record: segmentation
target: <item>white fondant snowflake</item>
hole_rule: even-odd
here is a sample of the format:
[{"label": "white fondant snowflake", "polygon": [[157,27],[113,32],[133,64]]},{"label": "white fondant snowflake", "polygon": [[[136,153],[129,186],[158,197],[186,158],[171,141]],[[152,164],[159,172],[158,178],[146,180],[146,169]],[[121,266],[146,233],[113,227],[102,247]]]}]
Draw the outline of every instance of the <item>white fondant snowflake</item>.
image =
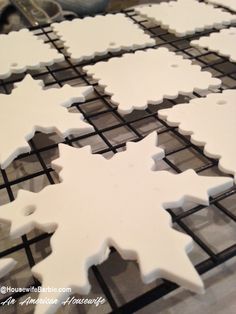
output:
[{"label": "white fondant snowflake", "polygon": [[[195,292],[203,292],[203,283],[189,259],[186,253],[191,249],[192,241],[190,237],[171,228],[171,217],[164,208],[180,207],[186,200],[207,205],[209,196],[224,190],[232,186],[232,179],[219,177],[200,177],[192,169],[181,174],[175,175],[165,171],[151,171],[153,163],[152,157],[160,160],[163,156],[163,151],[155,146],[156,135],[152,134],[144,140],[138,143],[127,143],[127,151],[116,155],[111,160],[106,160],[100,155],[92,155],[89,148],[77,149],[64,145],[60,145],[60,158],[53,164],[61,170],[62,184],[50,186],[37,194],[24,191],[19,192],[17,200],[0,208],[0,219],[11,222],[11,236],[18,237],[30,231],[35,227],[47,232],[55,232],[52,238],[52,254],[33,268],[33,272],[42,282],[43,287],[71,287],[73,293],[88,294],[90,287],[88,280],[88,270],[91,265],[101,263],[108,258],[108,247],[112,246],[116,248],[124,259],[137,260],[139,265],[142,278],[145,283],[149,283],[159,277],[163,277],[175,282]],[[36,313],[54,313],[61,302],[68,297],[68,293],[57,292],[53,293],[43,293],[40,297],[58,299],[58,305],[39,304],[36,308]]]},{"label": "white fondant snowflake", "polygon": [[219,168],[224,172],[234,175],[236,180],[236,158],[235,160],[236,148],[235,140],[236,134],[236,90],[226,90],[222,93],[209,94],[206,98],[198,98],[191,100],[189,104],[180,104],[173,107],[174,108],[160,110],[159,115],[161,118],[166,119],[169,124],[173,126],[179,126],[180,132],[186,135],[191,135],[191,140],[195,145],[204,146],[204,153],[209,157],[219,159]]},{"label": "white fondant snowflake", "polygon": [[83,102],[87,94],[91,92],[92,87],[73,87],[66,85],[61,88],[54,88],[43,90],[43,82],[38,80],[36,81],[28,74],[22,82],[15,84],[15,87],[10,95],[0,94],[0,163],[2,168],[6,168],[15,157],[22,153],[30,151],[30,147],[27,141],[33,137],[36,131],[40,131],[45,133],[49,133],[55,131],[64,137],[74,132],[82,134],[90,131],[93,127],[82,121],[82,115],[69,113],[65,107],[69,107],[74,102]]}]

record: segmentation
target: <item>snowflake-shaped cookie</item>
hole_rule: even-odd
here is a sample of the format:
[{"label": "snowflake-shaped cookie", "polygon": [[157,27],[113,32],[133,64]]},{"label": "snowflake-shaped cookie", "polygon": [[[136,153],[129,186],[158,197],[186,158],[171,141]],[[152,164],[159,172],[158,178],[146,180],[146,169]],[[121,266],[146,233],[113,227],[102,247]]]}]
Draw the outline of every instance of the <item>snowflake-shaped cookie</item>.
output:
[{"label": "snowflake-shaped cookie", "polygon": [[19,154],[31,151],[27,141],[33,137],[36,131],[40,131],[46,133],[50,133],[56,131],[61,136],[65,137],[74,132],[81,134],[91,131],[93,128],[82,120],[82,115],[69,113],[65,107],[69,107],[74,102],[83,102],[87,94],[91,92],[92,87],[73,87],[66,85],[61,88],[54,88],[43,90],[43,81],[35,80],[28,74],[20,83],[15,84],[15,87],[10,95],[0,94],[0,164],[2,168],[6,168]]},{"label": "snowflake-shaped cookie", "polygon": [[178,36],[183,36],[192,34],[203,30],[230,24],[236,21],[236,16],[233,15],[218,8],[215,8],[211,5],[207,4],[203,2],[199,2],[195,0],[178,0],[176,1],[164,2],[160,4],[154,4],[146,5],[139,7],[135,9],[138,13],[152,19],[170,32]]},{"label": "snowflake-shaped cookie", "polygon": [[73,61],[81,61],[85,59],[90,59],[98,55],[102,55],[111,52],[115,52],[122,49],[129,50],[134,50],[138,48],[143,48],[155,45],[155,40],[151,38],[148,34],[145,34],[143,30],[129,18],[120,13],[116,14],[98,15],[94,17],[88,17],[81,19],[75,19],[72,21],[64,21],[60,23],[51,24],[53,29],[64,43],[68,53]]},{"label": "snowflake-shaped cookie", "polygon": [[56,62],[60,62],[64,60],[64,56],[55,49],[51,48],[49,44],[44,43],[43,40],[33,34],[33,33],[26,29],[21,30],[16,32],[12,32],[7,35],[0,35],[0,49],[1,53],[0,62],[0,79],[4,79],[8,77],[13,73],[20,73],[25,71],[28,69],[36,69],[42,66],[47,66],[51,65]]},{"label": "snowflake-shaped cookie", "polygon": [[236,151],[236,145],[235,141],[236,133],[236,90],[227,90],[222,93],[210,94],[205,98],[198,98],[191,100],[189,104],[181,104],[169,109],[159,110],[159,116],[164,119],[172,126],[179,126],[180,132],[187,135],[191,135],[191,140],[195,145],[204,146],[204,153],[209,157],[219,159],[219,168],[224,172],[234,175],[236,181],[236,161],[235,157]]},{"label": "snowflake-shaped cookie", "polygon": [[231,10],[236,12],[236,1],[234,0],[206,0],[207,2],[218,5],[231,9]]},{"label": "snowflake-shaped cookie", "polygon": [[111,101],[118,105],[118,110],[123,113],[128,113],[135,109],[145,109],[150,104],[158,104],[162,102],[164,98],[174,99],[180,94],[190,94],[194,91],[203,90],[213,87],[219,87],[221,83],[220,80],[212,77],[211,73],[201,71],[201,67],[197,65],[193,65],[190,60],[185,59],[181,56],[174,53],[165,48],[149,49],[145,51],[138,51],[134,53],[125,54],[121,57],[117,58],[113,58],[105,62],[99,62],[94,65],[82,68],[97,81],[98,79],[99,84],[105,87],[105,93],[112,95]]},{"label": "snowflake-shaped cookie", "polygon": [[[55,232],[52,238],[52,254],[34,267],[33,272],[42,282],[43,287],[58,287],[71,288],[73,293],[87,294],[91,288],[88,279],[88,270],[92,265],[101,263],[107,259],[110,245],[115,247],[124,259],[137,260],[139,265],[142,278],[146,284],[160,277],[166,278],[196,292],[203,292],[203,283],[186,254],[191,249],[192,241],[189,236],[172,229],[170,215],[163,209],[182,206],[186,200],[207,205],[209,196],[222,191],[232,186],[233,179],[218,177],[200,177],[192,170],[176,175],[166,171],[152,171],[153,162],[151,155],[155,159],[162,159],[163,151],[155,146],[156,134],[152,134],[144,140],[138,143],[127,143],[127,151],[115,155],[111,160],[106,160],[100,155],[92,155],[89,148],[77,149],[60,144],[60,157],[53,165],[62,170],[61,175],[62,183],[47,187],[37,194],[24,191],[20,191],[15,202],[0,207],[0,219],[11,222],[11,237],[19,237],[36,227],[46,232]],[[39,304],[36,308],[36,313],[54,313],[61,302],[69,296],[65,292],[42,293],[41,298],[54,298],[59,300],[58,304],[50,305]]]},{"label": "snowflake-shaped cookie", "polygon": [[[212,51],[219,53],[219,54],[230,58],[230,61],[235,62],[236,62],[236,27],[232,27],[228,29],[224,29],[219,32],[215,33],[213,33],[209,36],[205,36],[200,38],[201,39],[191,41],[191,45],[194,46],[202,48],[206,48]],[[235,3],[236,5],[236,0]]]}]

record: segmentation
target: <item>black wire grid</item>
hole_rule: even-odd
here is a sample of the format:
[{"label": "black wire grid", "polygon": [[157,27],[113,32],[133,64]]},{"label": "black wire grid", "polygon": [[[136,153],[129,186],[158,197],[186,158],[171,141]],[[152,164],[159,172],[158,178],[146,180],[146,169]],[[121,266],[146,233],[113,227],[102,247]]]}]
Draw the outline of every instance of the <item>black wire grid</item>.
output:
[{"label": "black wire grid", "polygon": [[[198,161],[193,169],[200,174],[215,173],[222,175],[217,168],[218,161],[205,156],[201,148],[197,147],[190,142],[189,138],[180,134],[177,128],[170,127],[157,116],[158,109],[172,106],[180,102],[186,102],[193,97],[202,97],[194,92],[191,98],[181,96],[174,100],[165,100],[161,106],[149,106],[146,110],[136,111],[131,114],[124,116],[118,113],[117,109],[110,101],[109,96],[105,95],[101,87],[82,71],[82,66],[95,63],[100,60],[107,60],[112,57],[122,55],[123,51],[114,54],[110,53],[89,62],[74,63],[66,56],[65,62],[44,68],[41,72],[29,71],[35,79],[43,79],[46,86],[61,86],[67,83],[72,84],[93,85],[95,90],[93,96],[84,103],[72,105],[74,109],[82,113],[87,121],[93,125],[95,131],[83,136],[66,138],[64,142],[72,146],[89,144],[95,137],[101,145],[93,151],[100,154],[117,153],[125,147],[127,140],[138,141],[153,130],[157,130],[160,143],[165,136],[171,144],[173,139],[178,145],[174,148],[170,145],[165,146],[166,154],[164,161],[167,167],[176,173],[180,173],[189,167],[187,159],[193,156]],[[182,38],[177,38],[172,34],[144,18],[139,16],[133,10],[124,10],[124,14],[135,22],[156,40],[156,47],[166,47],[201,65],[203,70],[209,71],[216,77],[220,78],[223,82],[220,90],[228,88],[236,89],[236,64],[213,52],[194,48],[189,45],[191,40],[215,31],[215,29],[206,31]],[[211,243],[199,235],[187,222],[190,217],[194,220],[195,214],[207,208],[201,205],[184,211],[173,209],[168,211],[172,217],[175,226],[191,236],[207,257],[195,266],[199,274],[203,274],[230,259],[236,255],[236,241],[223,249],[214,248]],[[1,171],[0,192],[4,190],[7,194],[10,202],[14,200],[14,187],[25,182],[30,182],[35,178],[45,176],[50,184],[56,183],[54,171],[44,157],[46,153],[56,148],[58,143],[43,144],[38,147],[35,139],[37,135],[30,142],[32,151],[28,154],[24,154],[15,159],[19,161],[30,156],[36,159],[40,165],[39,170],[15,177],[9,176],[7,169]],[[121,305],[117,303],[109,286],[99,266],[93,266],[92,271],[113,313],[132,313],[141,309],[178,288],[176,284],[165,280],[150,290]],[[32,249],[32,245],[49,238],[50,234],[41,234],[31,238],[24,234],[21,242],[14,246],[0,251],[0,258],[7,257],[11,254],[20,251],[25,251],[30,268],[36,264]],[[227,206],[231,199],[233,200],[236,193],[235,187],[230,190],[210,200],[210,205],[235,227],[236,216],[235,211],[236,206]],[[52,31],[49,25],[32,29],[35,34],[42,37],[55,48],[66,55],[61,42]],[[12,76],[8,79],[0,81],[0,92],[10,93],[14,83],[22,80],[25,74]],[[115,132],[125,135],[114,141],[112,135]],[[25,293],[14,293],[13,298],[21,298]],[[222,227],[220,236],[223,240],[226,235]],[[34,287],[41,284],[34,279]],[[107,124],[99,123],[104,118]],[[111,248],[111,255],[116,251]],[[140,81],[146,78],[140,76]]]}]

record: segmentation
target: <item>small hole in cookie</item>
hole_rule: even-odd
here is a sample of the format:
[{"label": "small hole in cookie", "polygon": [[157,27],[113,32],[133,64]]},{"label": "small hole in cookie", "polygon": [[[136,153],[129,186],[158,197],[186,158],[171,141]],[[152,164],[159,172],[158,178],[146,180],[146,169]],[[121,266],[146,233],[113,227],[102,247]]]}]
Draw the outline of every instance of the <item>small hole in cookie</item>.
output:
[{"label": "small hole in cookie", "polygon": [[147,6],[152,7],[152,5],[150,4]]},{"label": "small hole in cookie", "polygon": [[174,68],[178,68],[178,64],[172,64],[171,67]]},{"label": "small hole in cookie", "polygon": [[224,105],[228,103],[224,100],[221,100],[216,103],[219,105]]},{"label": "small hole in cookie", "polygon": [[110,46],[115,46],[115,42],[110,42]]},{"label": "small hole in cookie", "polygon": [[29,216],[33,214],[36,210],[36,207],[34,205],[31,205],[27,206],[24,210],[24,216]]},{"label": "small hole in cookie", "polygon": [[18,65],[16,62],[14,63],[11,64],[12,67],[16,67]]}]

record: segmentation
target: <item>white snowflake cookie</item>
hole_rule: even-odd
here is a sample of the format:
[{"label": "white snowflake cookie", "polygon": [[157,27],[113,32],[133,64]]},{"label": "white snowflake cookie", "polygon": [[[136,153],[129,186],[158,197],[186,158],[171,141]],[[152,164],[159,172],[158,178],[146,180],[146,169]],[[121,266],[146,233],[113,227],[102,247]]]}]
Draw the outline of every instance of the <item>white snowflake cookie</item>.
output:
[{"label": "white snowflake cookie", "polygon": [[[192,246],[192,239],[187,235],[172,229],[170,214],[163,208],[170,208],[182,206],[187,201],[208,205],[210,195],[214,195],[227,189],[232,186],[233,182],[232,178],[198,176],[192,169],[180,174],[175,174],[165,171],[152,171],[153,159],[160,159],[164,156],[162,149],[156,147],[156,134],[153,133],[141,142],[137,143],[128,143],[126,151],[115,155],[112,159],[106,160],[102,155],[92,155],[89,147],[78,149],[65,145],[60,145],[60,158],[54,162],[54,167],[61,170],[61,184],[48,186],[38,194],[20,190],[16,201],[0,207],[0,220],[11,221],[11,236],[15,238],[29,232],[36,227],[45,232],[55,232],[51,239],[52,253],[33,268],[33,273],[42,283],[43,287],[63,287],[72,289],[72,293],[87,294],[91,288],[88,279],[88,270],[92,265],[102,263],[108,256],[110,246],[115,247],[123,258],[129,260],[137,260],[143,281],[149,283],[160,277],[165,278],[195,292],[204,292],[203,283],[187,255]],[[55,313],[60,304],[68,297],[68,293],[58,291],[53,293],[42,293],[39,297],[59,300],[56,304],[37,304],[36,309],[36,314],[49,313]]]},{"label": "white snowflake cookie", "polygon": [[69,113],[66,108],[70,106],[73,102],[83,102],[87,94],[92,91],[92,87],[73,87],[66,85],[61,88],[57,88],[43,89],[44,85],[42,81],[33,79],[29,74],[24,79],[24,80],[16,84],[15,87],[10,95],[0,94],[0,162],[1,168],[6,168],[19,154],[31,151],[28,142],[33,137],[36,131],[40,131],[46,133],[56,132],[63,137],[73,133],[82,134],[89,133],[94,128],[82,120],[83,118],[80,113],[76,114]]}]

